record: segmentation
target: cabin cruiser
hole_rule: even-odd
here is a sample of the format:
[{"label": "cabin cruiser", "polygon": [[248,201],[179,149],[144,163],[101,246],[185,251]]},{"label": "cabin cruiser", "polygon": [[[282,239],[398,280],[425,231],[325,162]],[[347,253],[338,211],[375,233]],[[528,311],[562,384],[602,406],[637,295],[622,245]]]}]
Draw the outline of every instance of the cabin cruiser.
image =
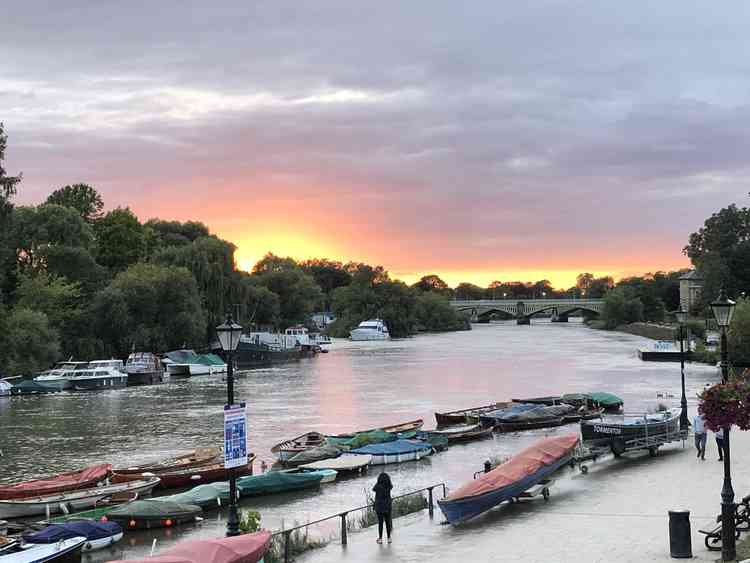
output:
[{"label": "cabin cruiser", "polygon": [[10,396],[11,394],[12,384],[3,379],[0,379],[0,397],[3,396]]},{"label": "cabin cruiser", "polygon": [[383,320],[379,319],[372,319],[361,322],[358,327],[350,332],[350,340],[355,341],[389,340],[390,336],[388,329]]},{"label": "cabin cruiser", "polygon": [[128,386],[158,383],[163,382],[164,368],[158,357],[149,352],[134,352],[129,355],[125,368],[128,378],[127,382]]},{"label": "cabin cruiser", "polygon": [[301,325],[288,327],[285,331],[285,336],[292,336],[300,347],[303,353],[310,353],[314,354],[320,351],[320,346],[309,333],[307,328]]},{"label": "cabin cruiser", "polygon": [[44,387],[55,390],[64,390],[73,388],[70,381],[76,370],[84,369],[88,366],[88,362],[82,362],[66,361],[57,363],[53,368],[41,374],[34,378],[35,382]]},{"label": "cabin cruiser", "polygon": [[127,374],[113,367],[98,367],[75,370],[70,378],[70,382],[73,389],[80,391],[85,390],[99,390],[126,387],[128,378]]},{"label": "cabin cruiser", "polygon": [[213,354],[203,354],[199,355],[193,350],[176,350],[178,351],[168,352],[162,362],[166,366],[167,372],[170,377],[189,377],[201,375],[218,375],[226,373],[227,369],[226,363],[220,358]]},{"label": "cabin cruiser", "polygon": [[120,372],[125,373],[125,368],[122,360],[111,359],[109,360],[96,360],[88,362],[88,369],[103,368],[111,368]]}]

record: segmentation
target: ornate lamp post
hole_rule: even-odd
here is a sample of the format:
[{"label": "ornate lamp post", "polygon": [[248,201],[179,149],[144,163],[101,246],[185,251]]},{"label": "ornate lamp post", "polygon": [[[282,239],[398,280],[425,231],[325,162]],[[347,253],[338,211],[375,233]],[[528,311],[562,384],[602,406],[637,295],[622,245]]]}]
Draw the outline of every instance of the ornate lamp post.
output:
[{"label": "ornate lamp post", "polygon": [[[231,407],[234,403],[233,359],[234,353],[237,348],[242,332],[242,327],[233,321],[231,314],[227,314],[226,322],[216,327],[216,332],[227,362],[227,405]],[[229,497],[229,511],[226,536],[235,536],[239,535],[239,520],[237,506],[236,479],[236,470],[232,467],[229,471],[229,482],[230,486]]]},{"label": "ornate lamp post", "polygon": [[[724,431],[724,477],[721,495],[722,543],[722,561],[733,561],[736,555],[735,534],[735,514],[734,493],[731,481],[730,450],[730,426],[725,426]],[[730,324],[736,303],[728,298],[726,292],[722,287],[719,297],[710,304],[717,322],[721,330],[721,361],[722,381],[725,385],[728,381],[727,328]]]},{"label": "ornate lamp post", "polygon": [[681,392],[682,390],[681,401],[680,428],[681,433],[687,433],[688,429],[688,425],[687,404],[685,386],[684,357],[685,359],[684,346],[684,341],[685,337],[684,332],[685,324],[688,318],[688,312],[682,309],[682,308],[674,313],[677,321],[679,324],[680,348],[681,380]]}]

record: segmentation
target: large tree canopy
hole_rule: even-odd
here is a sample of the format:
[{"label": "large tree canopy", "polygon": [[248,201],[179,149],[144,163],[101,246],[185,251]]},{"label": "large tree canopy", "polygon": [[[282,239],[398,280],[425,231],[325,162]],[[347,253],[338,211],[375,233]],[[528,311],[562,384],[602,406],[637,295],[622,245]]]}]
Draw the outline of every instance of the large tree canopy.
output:
[{"label": "large tree canopy", "polygon": [[109,212],[105,216],[95,223],[95,230],[97,242],[97,262],[102,265],[118,272],[137,262],[145,256],[146,245],[145,232],[143,227],[133,212],[128,208],[117,208]]},{"label": "large tree canopy", "polygon": [[86,184],[78,183],[79,184],[68,185],[53,191],[47,199],[45,203],[50,204],[55,204],[74,209],[78,212],[85,221],[91,223],[100,217],[104,204],[101,196],[96,189]]}]

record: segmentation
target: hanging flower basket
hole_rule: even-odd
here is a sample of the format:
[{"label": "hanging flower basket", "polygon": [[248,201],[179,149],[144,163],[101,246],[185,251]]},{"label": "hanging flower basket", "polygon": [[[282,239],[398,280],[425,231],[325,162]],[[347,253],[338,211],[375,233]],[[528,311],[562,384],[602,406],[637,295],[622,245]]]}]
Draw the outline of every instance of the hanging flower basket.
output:
[{"label": "hanging flower basket", "polygon": [[704,417],[706,426],[713,431],[729,426],[736,426],[743,430],[750,430],[750,384],[746,381],[733,381],[726,384],[717,384],[703,391],[699,396],[700,400],[698,411]]}]

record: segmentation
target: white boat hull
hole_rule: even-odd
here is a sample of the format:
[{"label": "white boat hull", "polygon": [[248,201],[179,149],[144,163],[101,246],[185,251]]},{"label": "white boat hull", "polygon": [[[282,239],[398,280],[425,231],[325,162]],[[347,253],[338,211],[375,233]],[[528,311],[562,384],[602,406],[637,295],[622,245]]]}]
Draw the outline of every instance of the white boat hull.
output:
[{"label": "white boat hull", "polygon": [[215,365],[217,366],[200,364],[167,364],[167,371],[171,377],[187,377],[207,375],[217,375],[224,374],[228,371],[226,365]]},{"label": "white boat hull", "polygon": [[[80,551],[86,540],[85,536],[66,539],[52,544],[35,544],[24,551],[17,553],[10,554],[6,556],[0,556],[0,560],[7,561],[9,563],[35,563],[49,561],[64,560],[59,558],[65,557],[65,561],[74,561],[73,553],[76,553],[75,560],[80,560]],[[68,554],[70,554],[70,559],[68,559]]]},{"label": "white boat hull", "polygon": [[370,465],[383,465],[400,463],[419,460],[431,454],[431,450],[427,449],[422,449],[412,452],[397,454],[378,454],[372,455],[372,460],[370,461]]},{"label": "white boat hull", "polygon": [[[124,534],[122,532],[105,538],[103,538],[92,540],[87,540],[83,547],[83,552],[100,550],[110,546],[121,540]],[[31,543],[27,544],[29,548],[41,546],[50,544],[38,544]]]},{"label": "white boat hull", "polygon": [[355,341],[383,341],[391,339],[388,334],[372,330],[353,329],[350,333],[350,340]]}]

